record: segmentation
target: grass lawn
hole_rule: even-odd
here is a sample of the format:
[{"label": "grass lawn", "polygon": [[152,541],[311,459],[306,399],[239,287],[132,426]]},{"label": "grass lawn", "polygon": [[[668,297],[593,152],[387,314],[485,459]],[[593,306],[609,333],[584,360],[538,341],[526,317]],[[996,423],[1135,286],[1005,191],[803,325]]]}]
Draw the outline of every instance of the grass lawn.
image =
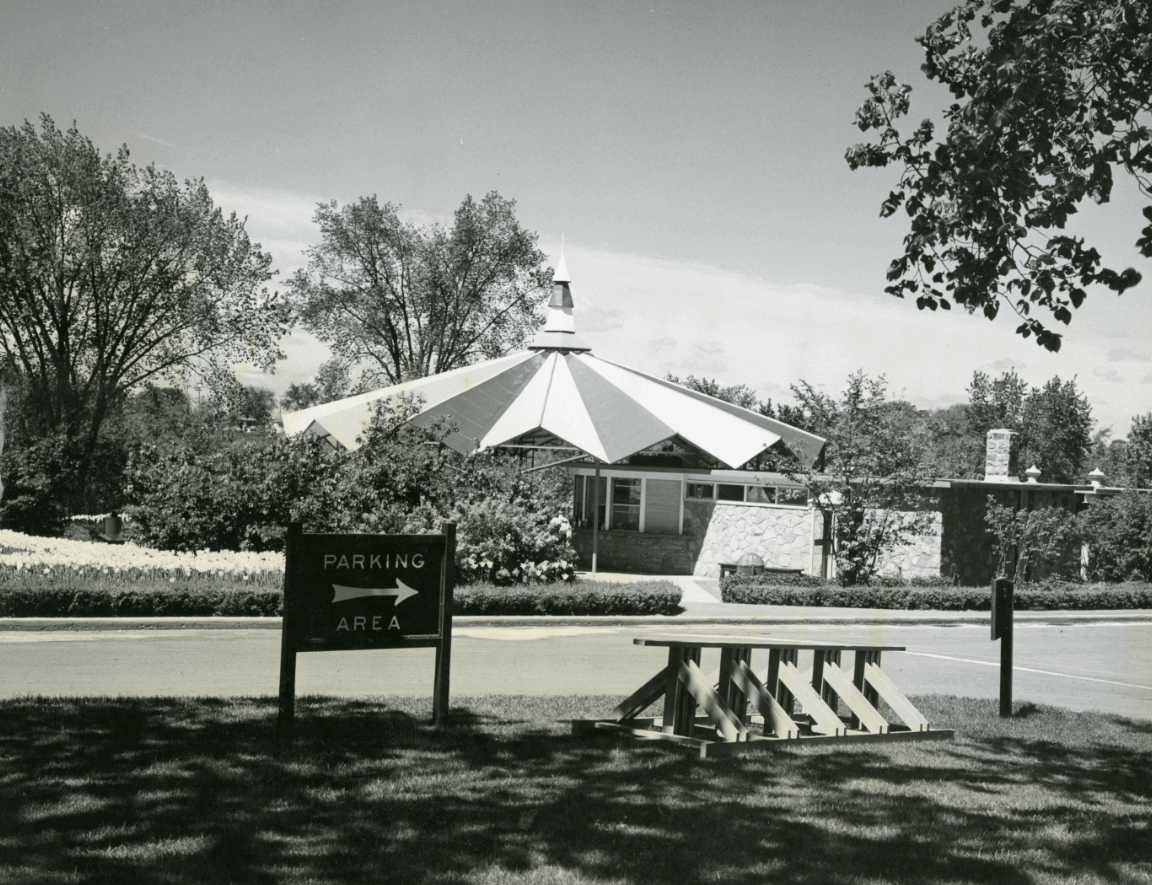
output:
[{"label": "grass lawn", "polygon": [[429,699],[340,700],[299,698],[294,734],[277,738],[274,699],[23,699],[0,702],[0,883],[348,882],[579,885],[583,883],[1071,883],[1152,881],[1152,723],[1025,705],[1011,722],[998,719],[996,702],[933,696],[913,699],[931,721],[958,730],[955,741],[797,749],[700,761],[683,752],[606,737],[573,738],[566,719],[605,715],[618,698],[458,698],[448,728],[438,733],[428,723]]}]

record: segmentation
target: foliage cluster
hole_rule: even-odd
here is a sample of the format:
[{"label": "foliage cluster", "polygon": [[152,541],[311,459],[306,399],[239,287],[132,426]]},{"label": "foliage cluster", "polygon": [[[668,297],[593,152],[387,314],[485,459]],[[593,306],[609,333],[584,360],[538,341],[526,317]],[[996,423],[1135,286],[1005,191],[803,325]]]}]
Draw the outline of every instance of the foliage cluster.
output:
[{"label": "foliage cluster", "polygon": [[[423,227],[400,220],[399,207],[367,196],[340,208],[335,201],[318,205],[314,218],[322,241],[307,251],[308,264],[291,279],[289,296],[295,321],[333,348],[335,356],[326,369],[329,374],[347,377],[342,386],[352,386],[351,371],[364,366],[361,387],[386,386],[455,369],[476,361],[501,356],[519,347],[541,322],[539,308],[550,287],[551,271],[541,267],[545,257],[537,246],[537,235],[524,229],[515,217],[515,203],[492,191],[478,202],[468,195],[456,212],[450,229],[437,225]],[[309,391],[296,390],[297,398]]]},{"label": "foliage cluster", "polygon": [[[1152,495],[1131,490],[1119,495],[1094,499],[1086,509],[1078,513],[1054,507],[1016,511],[996,503],[990,495],[985,520],[995,540],[999,574],[1030,580],[1059,579],[1075,581],[1084,573],[1089,581],[1152,580]],[[1081,546],[1087,546],[1088,556],[1086,564],[1081,558]]]},{"label": "foliage cluster", "polygon": [[218,452],[199,452],[180,442],[167,446],[143,446],[128,469],[132,536],[149,545],[171,550],[283,550],[285,525],[300,520],[306,531],[407,533],[436,532],[447,518],[458,522],[457,566],[461,581],[520,583],[572,580],[577,555],[571,545],[571,531],[562,515],[567,508],[567,486],[561,470],[522,475],[520,459],[500,453],[463,457],[440,444],[446,426],[416,427],[405,423],[417,407],[411,402],[389,402],[375,412],[356,451],[337,450],[315,437],[275,438],[254,446],[237,442]]},{"label": "foliage cluster", "polygon": [[561,585],[529,590],[523,588],[480,584],[459,588],[455,594],[454,615],[617,615],[621,616],[652,615],[675,615],[680,613],[681,590],[669,581],[639,581],[626,583],[583,580],[573,585]]},{"label": "foliage cluster", "polygon": [[[879,585],[844,587],[829,585],[802,587],[763,582],[757,577],[733,576],[720,581],[723,602],[747,604],[904,610],[958,611],[987,611],[990,607],[990,587],[891,587]],[[1100,610],[1152,608],[1152,585],[1143,582],[1092,586],[1068,584],[1017,585],[1014,596],[1016,610]]]},{"label": "foliage cluster", "polygon": [[176,581],[131,582],[121,581],[74,583],[46,582],[33,575],[7,575],[0,596],[0,617],[151,617],[278,616],[282,614],[282,588],[238,587],[230,582]]},{"label": "foliage cluster", "polygon": [[[279,581],[274,585],[241,586],[226,579],[207,580],[176,579],[131,580],[121,575],[101,580],[69,580],[27,571],[6,573],[0,593],[0,617],[142,617],[281,616],[282,592]],[[673,615],[680,613],[681,590],[669,581],[641,581],[626,583],[587,580],[576,583],[541,587],[509,586],[480,583],[456,587],[454,615],[528,616]]]},{"label": "foliage cluster", "polygon": [[[242,220],[216,209],[202,180],[179,183],[169,172],[131,164],[127,149],[105,156],[73,126],[61,132],[46,114],[38,131],[31,123],[0,129],[0,347],[1,384],[20,402],[5,417],[7,445],[33,449],[21,472],[21,514],[48,527],[39,493],[46,478],[58,498],[75,505],[75,495],[85,488],[89,468],[97,463],[102,429],[119,400],[148,382],[179,383],[193,366],[206,376],[231,376],[230,365],[246,360],[267,367],[281,357],[277,344],[287,329],[288,309],[262,286],[272,277],[271,257],[249,241]],[[50,464],[65,454],[63,470],[37,469]],[[51,438],[47,451],[35,451],[34,442]]]},{"label": "foliage cluster", "polygon": [[457,560],[457,579],[465,583],[489,582],[497,585],[560,582],[572,581],[575,576],[577,555],[572,543],[572,530],[567,518],[557,515],[543,524],[539,515],[521,502],[488,499],[471,505],[460,504],[455,511],[458,527]]},{"label": "foliage cluster", "polygon": [[931,515],[926,509],[925,484],[929,477],[925,469],[923,437],[915,429],[915,411],[903,402],[888,400],[884,376],[870,378],[861,371],[851,375],[839,400],[804,382],[792,388],[808,426],[827,440],[823,470],[809,472],[804,479],[812,499],[828,518],[834,518],[833,550],[840,582],[848,586],[869,582],[882,568],[884,555],[931,529]]},{"label": "foliage cluster", "polygon": [[[883,217],[904,209],[910,221],[903,253],[890,264],[888,292],[899,297],[914,296],[920,309],[950,309],[953,303],[993,319],[1004,305],[1019,315],[1018,333],[1055,352],[1062,340],[1049,323],[1067,324],[1094,284],[1122,293],[1141,280],[1133,267],[1120,272],[1105,266],[1099,252],[1065,227],[1084,199],[1107,203],[1113,191],[1113,169],[1128,172],[1145,197],[1152,177],[1152,11],[1145,0],[967,0],[933,22],[918,40],[925,50],[925,76],[947,86],[956,100],[944,111],[948,133],[937,141],[933,121],[925,120],[909,134],[896,127],[909,110],[911,86],[899,83],[891,72],[871,78],[870,96],[856,114],[860,130],[877,132],[878,142],[853,146],[845,156],[851,168],[897,165],[901,177],[880,210]],[[1135,245],[1143,256],[1152,256],[1152,205],[1142,208],[1147,223]]]}]

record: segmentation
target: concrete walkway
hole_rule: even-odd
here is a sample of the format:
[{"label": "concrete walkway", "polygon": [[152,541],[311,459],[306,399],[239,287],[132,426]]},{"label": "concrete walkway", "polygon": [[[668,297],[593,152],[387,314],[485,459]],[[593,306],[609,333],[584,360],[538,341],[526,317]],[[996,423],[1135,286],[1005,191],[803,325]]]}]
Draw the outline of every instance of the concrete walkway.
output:
[{"label": "concrete walkway", "polygon": [[[679,576],[662,576],[599,571],[594,579],[624,583],[668,580],[681,588],[683,613],[673,616],[456,616],[453,623],[461,627],[542,627],[667,626],[671,628],[711,625],[733,627],[743,625],[753,628],[803,623],[825,625],[913,625],[920,626],[989,625],[990,614],[985,611],[930,611],[730,604],[720,600],[719,580]],[[92,631],[222,629],[280,629],[280,617],[148,617],[106,618],[0,618],[0,631]],[[1097,611],[1016,611],[1015,622],[1024,625],[1126,624],[1152,623],[1152,610],[1101,610]],[[581,578],[592,579],[591,573],[580,573]]]}]

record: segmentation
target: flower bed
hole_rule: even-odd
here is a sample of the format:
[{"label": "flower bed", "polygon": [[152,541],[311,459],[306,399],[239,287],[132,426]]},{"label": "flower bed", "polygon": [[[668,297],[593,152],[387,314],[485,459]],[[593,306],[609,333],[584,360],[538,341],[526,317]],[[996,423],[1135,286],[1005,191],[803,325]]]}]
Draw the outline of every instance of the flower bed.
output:
[{"label": "flower bed", "polygon": [[[281,614],[284,555],[276,553],[233,553],[225,552],[171,553],[127,544],[114,546],[0,531],[0,617],[277,616]],[[621,583],[582,580],[561,585],[536,584],[499,587],[484,583],[456,587],[454,613],[462,615],[623,615],[678,614],[681,590],[668,581]]]},{"label": "flower bed", "polygon": [[17,576],[35,574],[51,579],[61,586],[89,586],[110,582],[118,586],[141,582],[197,582],[217,586],[225,584],[279,588],[283,580],[284,558],[282,553],[219,552],[203,551],[188,553],[161,551],[130,544],[112,545],[57,538],[31,536],[0,529],[0,580],[8,581]]}]

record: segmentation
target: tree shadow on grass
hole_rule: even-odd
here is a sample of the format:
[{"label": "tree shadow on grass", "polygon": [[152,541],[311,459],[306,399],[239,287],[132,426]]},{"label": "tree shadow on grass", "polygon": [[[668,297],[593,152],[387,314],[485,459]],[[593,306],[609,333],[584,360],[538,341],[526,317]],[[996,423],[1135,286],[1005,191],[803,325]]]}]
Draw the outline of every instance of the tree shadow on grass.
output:
[{"label": "tree shadow on grass", "polygon": [[954,722],[960,729],[956,742],[783,749],[760,755],[703,761],[651,745],[568,735],[567,719],[605,715],[614,698],[492,698],[458,701],[444,730],[434,729],[424,699],[363,701],[302,697],[291,733],[277,730],[274,699],[19,700],[0,703],[0,882],[553,882],[918,883],[1142,880],[1152,872],[1152,737],[1142,722],[1035,708],[1019,720],[998,720],[994,701],[918,699],[931,721]]}]

